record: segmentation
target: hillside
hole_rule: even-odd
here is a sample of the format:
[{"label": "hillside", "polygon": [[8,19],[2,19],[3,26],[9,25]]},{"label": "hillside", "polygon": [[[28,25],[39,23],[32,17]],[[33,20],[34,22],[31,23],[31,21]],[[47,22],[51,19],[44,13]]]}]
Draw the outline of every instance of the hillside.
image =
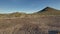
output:
[{"label": "hillside", "polygon": [[44,15],[60,15],[60,10],[55,9],[50,7],[47,7],[43,9],[42,10],[37,12],[37,14]]}]

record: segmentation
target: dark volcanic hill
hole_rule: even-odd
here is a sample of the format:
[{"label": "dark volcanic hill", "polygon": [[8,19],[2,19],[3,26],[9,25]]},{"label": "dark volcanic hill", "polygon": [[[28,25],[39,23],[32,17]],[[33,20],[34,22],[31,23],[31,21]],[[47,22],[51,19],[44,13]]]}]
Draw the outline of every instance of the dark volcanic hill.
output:
[{"label": "dark volcanic hill", "polygon": [[60,15],[60,10],[55,9],[50,7],[47,7],[43,9],[42,10],[37,12],[38,14],[43,15]]}]

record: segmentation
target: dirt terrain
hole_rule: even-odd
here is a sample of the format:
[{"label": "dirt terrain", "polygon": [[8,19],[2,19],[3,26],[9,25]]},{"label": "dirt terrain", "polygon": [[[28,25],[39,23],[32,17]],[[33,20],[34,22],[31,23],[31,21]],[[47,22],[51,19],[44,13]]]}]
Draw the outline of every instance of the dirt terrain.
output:
[{"label": "dirt terrain", "polygon": [[9,19],[11,18],[7,19],[0,19],[0,34],[47,34],[48,32],[51,28],[53,29],[57,28],[55,29],[60,28],[60,16],[40,16],[42,17],[32,18],[34,17],[28,18],[19,18]]}]

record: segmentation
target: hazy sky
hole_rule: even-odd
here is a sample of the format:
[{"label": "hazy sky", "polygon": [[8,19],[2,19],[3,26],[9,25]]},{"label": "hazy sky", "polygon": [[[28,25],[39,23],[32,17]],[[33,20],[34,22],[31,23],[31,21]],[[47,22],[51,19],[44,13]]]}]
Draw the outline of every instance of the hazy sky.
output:
[{"label": "hazy sky", "polygon": [[30,13],[38,11],[46,7],[47,6],[54,7],[52,8],[60,9],[60,0],[0,0],[0,13],[5,13],[16,12],[16,11],[21,12],[25,12]]}]

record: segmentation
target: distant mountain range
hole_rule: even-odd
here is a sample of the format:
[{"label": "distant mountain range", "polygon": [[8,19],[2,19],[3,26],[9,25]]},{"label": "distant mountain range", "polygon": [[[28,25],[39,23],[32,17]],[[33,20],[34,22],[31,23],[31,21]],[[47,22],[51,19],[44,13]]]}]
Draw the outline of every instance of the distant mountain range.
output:
[{"label": "distant mountain range", "polygon": [[35,13],[30,14],[22,13],[17,12],[8,14],[0,14],[0,17],[17,17],[30,15],[60,15],[60,10],[55,9],[50,7],[47,7],[43,9],[42,10]]}]

